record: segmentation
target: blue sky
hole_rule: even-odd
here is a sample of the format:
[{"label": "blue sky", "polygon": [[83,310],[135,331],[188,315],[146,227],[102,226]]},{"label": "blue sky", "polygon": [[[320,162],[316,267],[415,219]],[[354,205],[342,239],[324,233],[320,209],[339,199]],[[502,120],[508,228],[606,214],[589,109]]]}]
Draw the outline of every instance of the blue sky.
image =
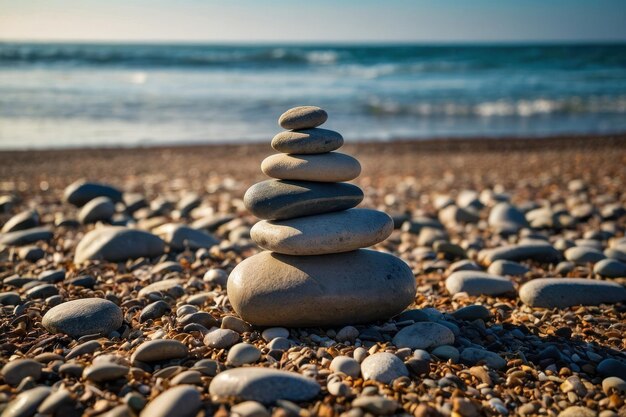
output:
[{"label": "blue sky", "polygon": [[443,42],[598,41],[612,40],[626,41],[626,0],[378,0],[265,0],[261,1],[219,0],[0,0],[0,40],[141,41],[280,42],[378,41],[383,42]]}]

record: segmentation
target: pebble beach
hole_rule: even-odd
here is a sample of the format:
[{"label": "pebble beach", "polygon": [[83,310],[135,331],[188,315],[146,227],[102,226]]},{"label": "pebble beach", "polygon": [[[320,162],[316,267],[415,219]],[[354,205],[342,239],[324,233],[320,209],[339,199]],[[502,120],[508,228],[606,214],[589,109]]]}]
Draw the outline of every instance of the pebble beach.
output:
[{"label": "pebble beach", "polygon": [[[391,217],[388,233],[384,217],[374,239],[359,238],[354,249],[368,245],[395,266],[410,269],[415,280],[408,306],[397,300],[397,292],[379,293],[382,314],[357,280],[342,296],[317,302],[306,292],[291,296],[261,325],[241,319],[227,293],[228,277],[239,264],[267,250],[285,250],[283,240],[259,245],[254,234],[276,232],[243,201],[246,190],[269,179],[264,173],[288,172],[269,142],[258,144],[12,151],[0,152],[0,308],[0,411],[2,416],[113,416],[367,417],[381,415],[416,416],[626,416],[626,193],[626,135],[512,139],[448,139],[367,143],[346,141],[339,151],[349,156],[335,162],[346,169],[329,169],[324,181],[348,181],[362,190],[362,201],[341,208],[340,213],[386,213]],[[304,242],[292,253],[295,258],[319,257],[363,276],[373,269],[340,260],[345,243],[325,242],[332,249],[322,251]],[[314,313],[317,305],[323,327],[282,325]],[[355,225],[352,235],[368,234]]]}]

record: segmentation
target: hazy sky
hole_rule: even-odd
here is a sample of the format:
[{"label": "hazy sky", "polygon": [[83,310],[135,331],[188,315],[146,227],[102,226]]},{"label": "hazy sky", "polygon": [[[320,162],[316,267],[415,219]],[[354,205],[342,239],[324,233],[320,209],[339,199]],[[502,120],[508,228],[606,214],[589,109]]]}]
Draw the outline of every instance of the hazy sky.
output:
[{"label": "hazy sky", "polygon": [[210,41],[214,42],[287,41],[415,41],[419,42],[482,41],[579,41],[626,40],[626,0],[327,0],[260,0],[254,1],[222,0],[0,0],[0,40],[149,41]]}]

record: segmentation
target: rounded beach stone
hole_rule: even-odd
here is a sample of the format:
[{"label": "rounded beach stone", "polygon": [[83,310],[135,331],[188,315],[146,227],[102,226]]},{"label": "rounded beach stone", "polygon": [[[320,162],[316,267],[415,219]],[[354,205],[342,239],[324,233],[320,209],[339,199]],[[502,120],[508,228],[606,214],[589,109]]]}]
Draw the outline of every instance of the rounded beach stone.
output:
[{"label": "rounded beach stone", "polygon": [[603,277],[611,278],[626,277],[626,263],[613,259],[603,259],[595,264],[593,269],[594,273]]},{"label": "rounded beach stone", "polygon": [[474,348],[469,347],[464,349],[461,353],[460,358],[461,361],[469,365],[475,365],[479,363],[485,363],[489,367],[497,370],[501,369],[505,367],[507,362],[502,357],[495,353],[484,349]]},{"label": "rounded beach stone", "polygon": [[227,364],[237,367],[241,366],[245,364],[249,364],[257,362],[261,356],[261,352],[258,348],[251,344],[247,343],[239,343],[231,347],[228,353],[227,358]]},{"label": "rounded beach stone", "polygon": [[142,343],[131,356],[131,362],[135,363],[136,361],[149,363],[174,359],[183,358],[188,355],[188,350],[187,346],[177,340],[167,339],[155,339]]},{"label": "rounded beach stone", "polygon": [[309,129],[294,131],[285,131],[278,134],[272,139],[271,146],[277,151],[288,154],[319,154],[333,151],[340,148],[344,142],[342,135],[337,132],[330,130],[318,128]]},{"label": "rounded beach stone", "polygon": [[463,307],[451,313],[453,317],[459,320],[463,320],[470,321],[481,319],[482,320],[486,320],[491,317],[491,313],[488,308],[482,305],[475,304]]},{"label": "rounded beach stone", "polygon": [[16,214],[8,220],[6,222],[2,227],[1,232],[5,233],[17,231],[24,230],[36,227],[39,225],[39,216],[36,210],[27,210]]},{"label": "rounded beach stone", "polygon": [[400,377],[409,375],[408,370],[402,361],[396,355],[386,352],[379,352],[365,358],[361,364],[361,371],[364,379],[369,380],[373,380],[387,384]]},{"label": "rounded beach stone", "polygon": [[43,316],[42,325],[51,333],[64,333],[76,338],[86,335],[98,334],[103,335],[107,335],[116,330],[122,325],[123,319],[123,315],[121,309],[111,301],[99,298],[86,298],[69,301],[56,306],[51,309]]},{"label": "rounded beach stone", "polygon": [[446,280],[445,284],[448,291],[452,294],[464,292],[471,296],[488,295],[494,296],[499,295],[514,293],[515,289],[512,281],[506,278],[478,271],[458,271],[451,274]]},{"label": "rounded beach stone", "polygon": [[86,182],[82,180],[78,180],[66,188],[64,192],[64,200],[71,204],[80,207],[97,197],[107,197],[114,202],[118,202],[122,201],[122,192],[111,186],[103,184],[91,182]]},{"label": "rounded beach stone", "polygon": [[612,282],[581,278],[542,278],[529,281],[521,287],[519,295],[521,300],[526,304],[533,307],[560,308],[579,305],[597,305],[605,303],[614,303],[626,300],[626,288],[616,283]]},{"label": "rounded beach stone", "polygon": [[233,308],[243,319],[252,324],[264,326],[309,327],[364,323],[389,318],[400,312],[414,300],[416,289],[415,280],[411,269],[400,259],[388,254],[369,250],[360,250],[339,254],[316,256],[294,256],[265,252],[252,256],[241,263],[234,269],[229,278],[227,292]]},{"label": "rounded beach stone", "polygon": [[54,235],[50,228],[46,227],[37,227],[28,229],[0,234],[0,245],[9,246],[18,246],[31,244],[40,241],[48,241],[52,239]]},{"label": "rounded beach stone", "polygon": [[217,349],[225,349],[230,347],[236,344],[241,339],[238,333],[232,330],[228,329],[217,329],[208,333],[204,338],[204,345]]},{"label": "rounded beach stone", "polygon": [[114,363],[98,363],[84,369],[83,374],[83,378],[94,382],[101,382],[112,381],[124,377],[128,374],[129,367]]},{"label": "rounded beach stone", "polygon": [[599,250],[595,248],[588,246],[576,246],[566,250],[564,254],[566,259],[579,265],[584,265],[588,263],[596,263],[606,258],[606,256]]},{"label": "rounded beach stone", "polygon": [[6,406],[2,413],[2,417],[29,417],[35,414],[39,406],[52,392],[50,387],[44,386],[38,386],[21,393]]},{"label": "rounded beach stone", "polygon": [[516,262],[504,260],[496,260],[488,267],[487,272],[494,275],[505,276],[505,275],[516,276],[520,276],[525,274],[531,270],[523,265]]},{"label": "rounded beach stone", "polygon": [[358,378],[361,371],[359,362],[353,358],[346,356],[337,356],[330,362],[329,369],[334,372],[340,372],[345,374],[353,378]]},{"label": "rounded beach stone", "polygon": [[525,244],[512,245],[484,250],[479,253],[478,258],[480,262],[488,265],[499,259],[512,261],[533,260],[538,262],[557,263],[562,259],[561,253],[551,245],[547,243],[523,243]]},{"label": "rounded beach stone", "polygon": [[268,180],[256,184],[249,188],[244,196],[244,204],[249,211],[257,217],[270,220],[280,220],[350,209],[358,205],[363,199],[364,195],[362,190],[357,186],[346,183],[330,183],[278,180]]},{"label": "rounded beach stone", "polygon": [[356,159],[348,155],[337,152],[331,152],[326,154],[304,155],[294,155],[278,154],[272,155],[263,160],[261,167],[262,171],[270,177],[279,179],[288,180],[335,182],[349,181],[358,177],[361,171],[361,165]]},{"label": "rounded beach stone", "polygon": [[295,107],[288,110],[281,115],[279,119],[279,124],[282,128],[291,130],[302,129],[307,129],[314,128],[323,124],[327,120],[328,116],[326,111],[316,106],[298,106],[300,107]]},{"label": "rounded beach stone", "polygon": [[490,211],[488,219],[488,224],[497,231],[501,233],[517,233],[522,228],[528,226],[528,223],[523,212],[507,202],[502,202],[495,205]]},{"label": "rounded beach stone", "polygon": [[386,239],[393,232],[393,221],[386,213],[374,210],[357,208],[348,210],[279,221],[262,221],[255,224],[251,230],[251,236],[253,241],[263,248],[279,253],[291,255],[316,255],[345,252],[371,246]]},{"label": "rounded beach stone", "polygon": [[42,368],[42,364],[32,359],[15,359],[10,361],[2,367],[1,373],[5,382],[12,386],[17,386],[25,378],[30,377],[37,381],[41,375]]},{"label": "rounded beach stone", "polygon": [[189,385],[180,385],[169,389],[161,394],[149,403],[142,411],[140,417],[167,417],[171,416],[184,417],[195,417],[202,405],[200,393],[193,387]]},{"label": "rounded beach stone", "polygon": [[608,358],[601,361],[598,365],[596,371],[601,375],[605,377],[618,377],[626,380],[626,362],[617,360],[612,358]]},{"label": "rounded beach stone", "polygon": [[84,224],[94,223],[98,221],[109,221],[115,213],[115,205],[112,200],[107,197],[98,197],[93,199],[83,206],[78,214],[78,218],[81,223]]},{"label": "rounded beach stone", "polygon": [[320,391],[320,386],[316,381],[294,372],[258,367],[245,367],[232,369],[219,373],[211,382],[209,389],[211,395],[222,398],[235,398],[239,400],[247,400],[256,401],[266,404],[272,404],[279,400],[285,400],[299,402],[308,401],[317,396]]},{"label": "rounded beach stone", "polygon": [[220,242],[215,237],[208,233],[201,230],[197,230],[181,224],[168,223],[153,230],[155,234],[162,238],[173,250],[180,251],[187,249],[196,250],[202,248],[210,248]]},{"label": "rounded beach stone", "polygon": [[148,232],[120,227],[107,226],[95,229],[86,234],[76,247],[74,262],[79,263],[89,260],[103,260],[111,262],[121,262],[130,259],[136,259],[142,257],[154,257],[163,254],[165,247],[164,242],[158,237]]},{"label": "rounded beach stone", "polygon": [[245,401],[234,405],[231,408],[231,413],[237,416],[242,417],[270,417],[270,413],[268,411],[263,405],[258,402],[254,401]]},{"label": "rounded beach stone", "polygon": [[443,345],[450,345],[454,344],[455,338],[454,333],[447,326],[432,322],[417,322],[415,324],[405,327],[396,334],[393,339],[393,344],[400,348],[423,349],[428,349]]}]

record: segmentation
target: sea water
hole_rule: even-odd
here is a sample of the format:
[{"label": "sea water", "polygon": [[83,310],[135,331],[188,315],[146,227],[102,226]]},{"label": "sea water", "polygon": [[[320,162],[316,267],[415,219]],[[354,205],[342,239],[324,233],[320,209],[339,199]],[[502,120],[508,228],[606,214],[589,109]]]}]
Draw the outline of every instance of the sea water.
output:
[{"label": "sea water", "polygon": [[443,137],[507,137],[626,132],[626,44],[556,45],[227,45],[46,44],[0,43],[0,149],[114,146],[148,146],[162,144],[219,143],[268,141],[281,130],[276,121],[282,112],[296,105],[318,105],[330,112],[326,127],[341,132],[348,141],[438,138]]}]

